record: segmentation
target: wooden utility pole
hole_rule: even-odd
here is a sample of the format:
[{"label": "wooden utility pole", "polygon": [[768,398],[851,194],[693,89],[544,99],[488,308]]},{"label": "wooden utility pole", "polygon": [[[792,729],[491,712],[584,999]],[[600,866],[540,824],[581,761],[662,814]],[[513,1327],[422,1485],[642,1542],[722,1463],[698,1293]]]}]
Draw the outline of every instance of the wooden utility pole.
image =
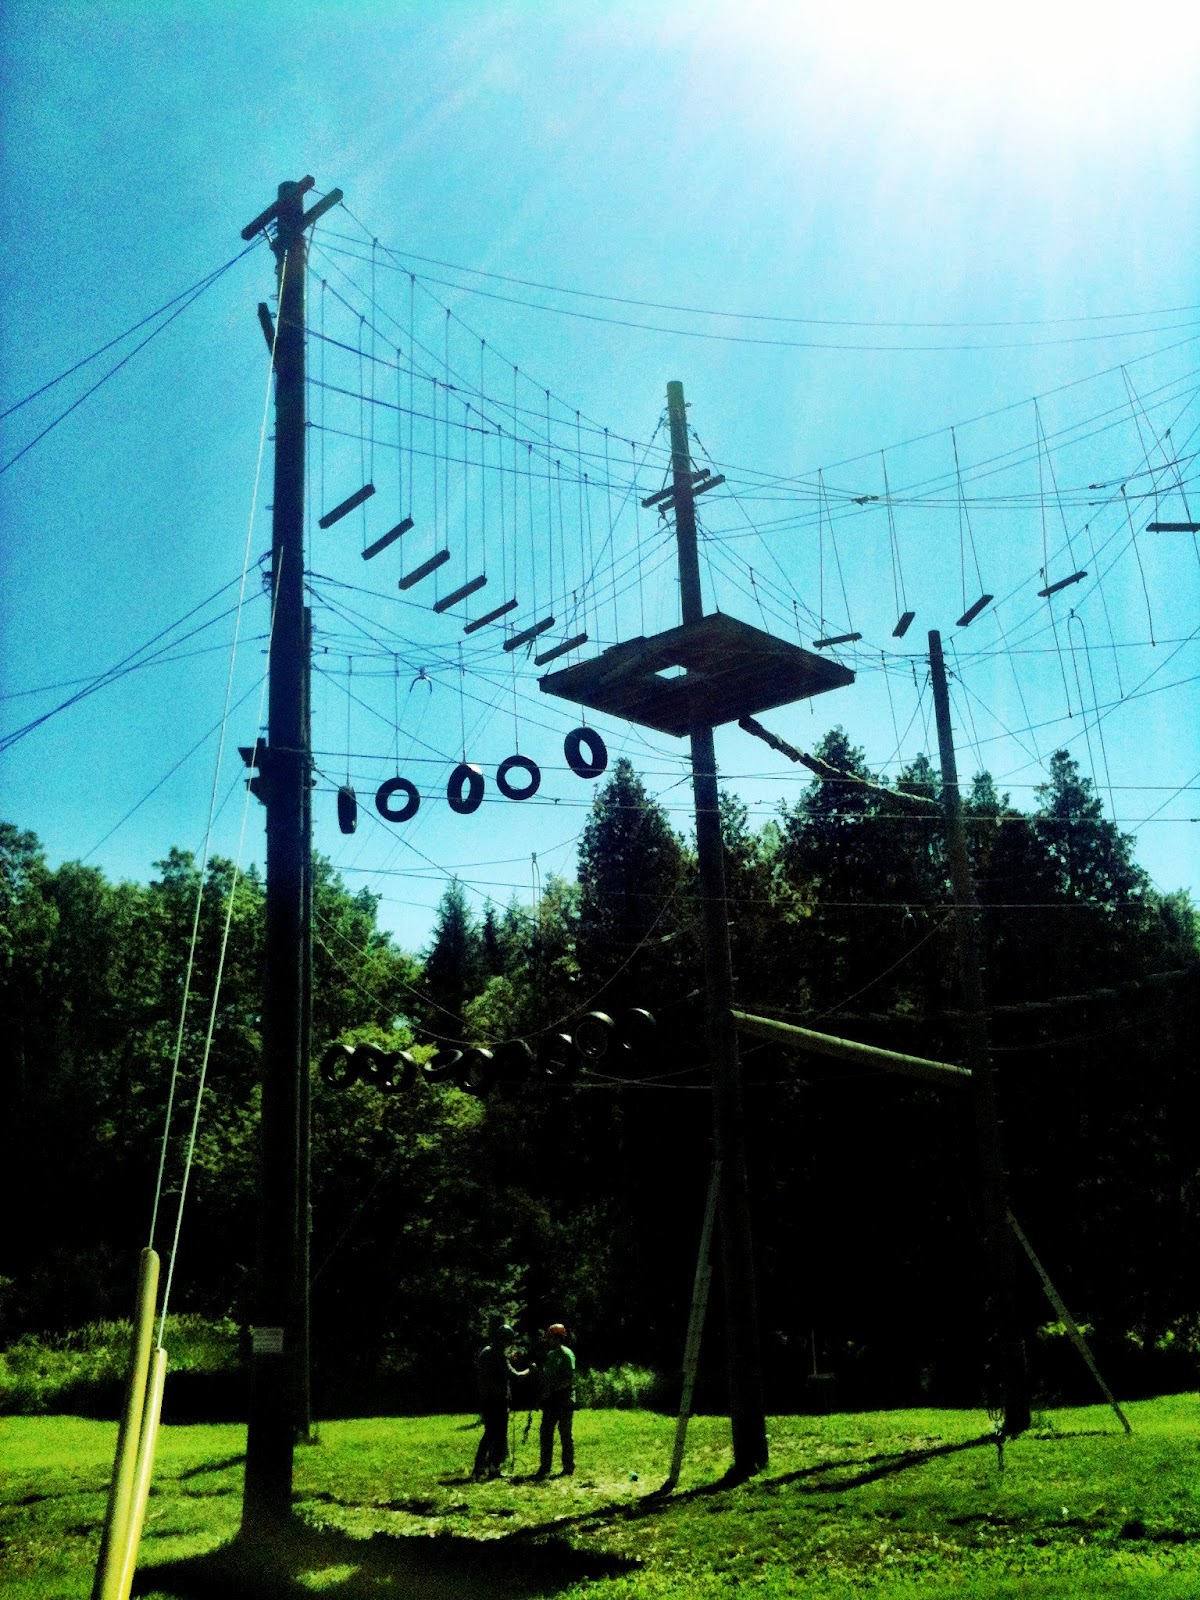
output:
[{"label": "wooden utility pole", "polygon": [[982,975],[982,959],[978,908],[975,898],[962,813],[941,636],[936,629],[928,634],[930,670],[938,737],[949,866],[954,896],[967,1063],[970,1069],[979,1163],[983,1223],[989,1280],[988,1306],[990,1327],[995,1332],[1005,1435],[1015,1437],[1030,1426],[1030,1404],[1027,1372],[1015,1301],[1015,1261],[1005,1189],[1002,1144],[989,1049]]},{"label": "wooden utility pole", "polygon": [[311,749],[309,707],[309,624],[304,602],[305,359],[306,228],[342,197],[336,189],[306,213],[302,198],[315,184],[310,177],[279,185],[278,199],[242,232],[247,239],[275,224],[271,245],[277,261],[278,315],[274,332],[275,446],[271,577],[272,618],[269,653],[268,737],[247,754],[260,771],[254,787],[266,806],[266,913],[257,1272],[253,1309],[251,1392],[241,1534],[253,1540],[270,1539],[290,1522],[294,1440],[307,1421],[307,1130],[310,1045],[311,837]]},{"label": "wooden utility pole", "polygon": [[[699,722],[690,731],[708,1015],[708,1037],[713,1083],[715,1159],[720,1163],[719,1228],[726,1306],[727,1352],[734,1474],[745,1477],[766,1467],[768,1459],[746,1161],[742,1087],[733,1004],[733,984],[715,754],[712,725]],[[683,624],[700,622],[704,615],[699,571],[693,479],[682,384],[674,380],[666,386],[672,455],[673,493]]]}]

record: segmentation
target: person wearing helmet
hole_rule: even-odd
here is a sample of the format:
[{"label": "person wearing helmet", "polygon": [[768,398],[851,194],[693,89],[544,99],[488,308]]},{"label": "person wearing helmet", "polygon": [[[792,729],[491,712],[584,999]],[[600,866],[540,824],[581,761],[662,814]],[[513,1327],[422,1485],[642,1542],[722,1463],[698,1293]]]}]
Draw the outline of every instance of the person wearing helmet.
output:
[{"label": "person wearing helmet", "polygon": [[553,1323],[546,1330],[545,1338],[548,1347],[541,1369],[542,1411],[539,1440],[540,1444],[540,1462],[537,1477],[544,1478],[551,1470],[555,1429],[560,1434],[563,1475],[570,1475],[574,1473],[573,1415],[575,1396],[575,1356],[566,1343],[568,1329],[561,1323]]},{"label": "person wearing helmet", "polygon": [[475,1359],[481,1414],[484,1430],[476,1455],[473,1471],[475,1477],[498,1477],[508,1452],[508,1424],[511,1399],[511,1378],[528,1377],[528,1369],[520,1370],[513,1365],[510,1356],[516,1336],[512,1326],[497,1320],[492,1324],[489,1340],[480,1350]]}]

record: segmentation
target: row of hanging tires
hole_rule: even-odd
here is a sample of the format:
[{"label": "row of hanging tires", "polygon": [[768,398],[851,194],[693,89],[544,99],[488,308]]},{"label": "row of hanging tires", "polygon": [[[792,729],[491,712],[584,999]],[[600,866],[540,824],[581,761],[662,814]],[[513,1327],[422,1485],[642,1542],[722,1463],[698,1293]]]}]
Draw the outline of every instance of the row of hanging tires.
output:
[{"label": "row of hanging tires", "polygon": [[[585,781],[598,777],[607,769],[608,755],[604,741],[596,730],[583,727],[573,729],[564,740],[564,757],[570,770]],[[542,776],[540,766],[530,758],[516,753],[500,763],[495,774],[495,786],[504,799],[515,801],[529,800],[539,791]],[[387,822],[404,823],[416,815],[421,802],[420,791],[411,780],[398,776],[385,780],[376,791],[375,804],[379,816]],[[481,768],[463,761],[454,768],[447,783],[446,796],[450,809],[458,815],[471,815],[483,801],[486,785]],[[358,803],[355,789],[348,783],[339,787],[337,801],[339,829],[345,835],[357,831]]]},{"label": "row of hanging tires", "polygon": [[531,1039],[515,1038],[493,1045],[440,1046],[429,1060],[420,1063],[409,1050],[388,1050],[374,1044],[332,1044],[321,1058],[320,1071],[326,1082],[337,1089],[359,1081],[385,1092],[408,1092],[421,1083],[452,1085],[481,1097],[502,1086],[541,1079],[568,1083],[588,1068],[618,1076],[637,1065],[651,1045],[656,1029],[655,1017],[645,1009],[631,1008],[615,1017],[600,1011],[590,1011],[576,1019],[569,1031],[551,1031]]}]

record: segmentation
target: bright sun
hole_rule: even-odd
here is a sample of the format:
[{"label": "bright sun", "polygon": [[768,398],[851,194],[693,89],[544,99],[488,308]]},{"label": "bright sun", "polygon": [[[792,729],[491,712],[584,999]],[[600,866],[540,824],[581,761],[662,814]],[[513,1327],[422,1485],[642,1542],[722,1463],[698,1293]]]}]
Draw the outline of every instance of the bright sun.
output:
[{"label": "bright sun", "polygon": [[1200,6],[1180,0],[1006,0],[1002,5],[990,0],[749,0],[724,12],[723,24],[756,49],[770,50],[825,79],[836,78],[857,93],[872,90],[894,101],[948,111],[1014,116],[1031,125],[1069,125],[1084,133],[1113,129],[1135,116],[1174,118],[1193,109],[1200,82]]}]

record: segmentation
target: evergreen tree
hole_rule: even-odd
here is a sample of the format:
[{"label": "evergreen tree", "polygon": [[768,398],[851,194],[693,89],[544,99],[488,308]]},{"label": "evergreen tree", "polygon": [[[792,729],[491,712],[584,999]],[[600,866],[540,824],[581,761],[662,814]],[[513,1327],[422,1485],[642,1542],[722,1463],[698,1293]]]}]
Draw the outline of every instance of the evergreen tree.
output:
[{"label": "evergreen tree", "polygon": [[424,959],[422,985],[424,993],[422,1023],[436,1037],[463,1040],[466,1036],[465,1012],[468,1003],[481,989],[484,972],[482,942],[479,929],[459,880],[453,879],[443,894],[437,910],[432,940]]}]

